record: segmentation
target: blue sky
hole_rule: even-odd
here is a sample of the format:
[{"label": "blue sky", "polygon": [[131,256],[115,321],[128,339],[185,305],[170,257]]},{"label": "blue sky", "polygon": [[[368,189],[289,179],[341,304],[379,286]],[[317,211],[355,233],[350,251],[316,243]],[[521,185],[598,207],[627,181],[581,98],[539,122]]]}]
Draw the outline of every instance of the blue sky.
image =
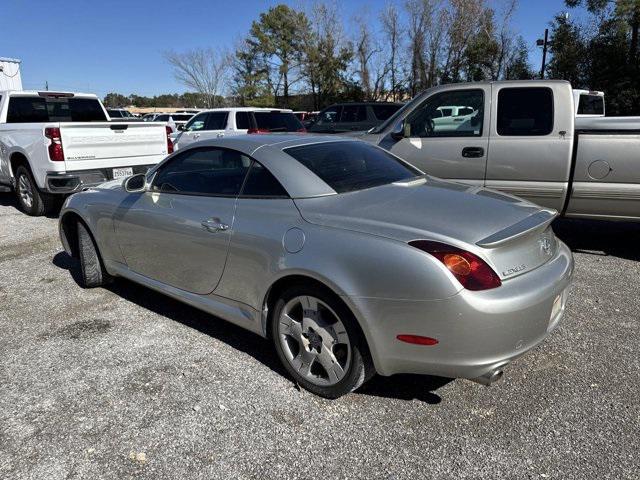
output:
[{"label": "blue sky", "polygon": [[[23,59],[22,75],[24,88],[41,89],[48,80],[50,88],[95,92],[102,96],[111,91],[127,94],[134,93],[145,95],[185,91],[174,79],[171,70],[162,57],[162,50],[171,49],[179,51],[197,47],[228,47],[245,34],[259,13],[280,2],[271,0],[251,0],[183,2],[179,0],[93,0],[89,1],[63,0],[57,2],[34,0],[0,0],[0,56]],[[534,43],[556,13],[566,10],[563,0],[521,0],[513,22],[515,31],[522,35],[531,47],[531,62],[538,68],[541,57]],[[346,20],[365,9],[373,16],[390,0],[350,0],[338,3]],[[285,1],[294,6],[306,5],[304,0]]]}]

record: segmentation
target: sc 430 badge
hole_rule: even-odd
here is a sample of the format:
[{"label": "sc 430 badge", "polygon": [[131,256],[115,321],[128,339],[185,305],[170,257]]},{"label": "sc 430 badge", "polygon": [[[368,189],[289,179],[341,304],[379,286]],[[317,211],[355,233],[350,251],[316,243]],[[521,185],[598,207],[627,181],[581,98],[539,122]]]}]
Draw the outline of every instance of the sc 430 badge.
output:
[{"label": "sc 430 badge", "polygon": [[516,266],[508,269],[502,272],[502,275],[505,277],[510,276],[514,274],[522,271],[526,269],[526,265],[522,264],[523,265]]}]

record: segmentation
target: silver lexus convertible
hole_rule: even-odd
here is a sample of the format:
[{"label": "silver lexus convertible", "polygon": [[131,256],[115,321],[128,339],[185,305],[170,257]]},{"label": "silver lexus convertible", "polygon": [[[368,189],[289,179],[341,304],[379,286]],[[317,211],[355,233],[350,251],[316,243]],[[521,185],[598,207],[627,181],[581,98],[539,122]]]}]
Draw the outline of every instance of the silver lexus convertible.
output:
[{"label": "silver lexus convertible", "polygon": [[468,378],[487,385],[501,377],[503,367],[541,342],[556,327],[563,314],[573,267],[572,254],[554,235],[549,224],[557,213],[495,191],[432,178],[378,147],[349,138],[296,135],[249,135],[196,143],[168,157],[147,173],[105,183],[69,197],[60,214],[60,235],[66,252],[80,260],[84,287],[97,287],[115,277],[123,277],[164,293],[271,339],[282,362],[296,383],[317,394],[333,399],[355,389],[374,374],[416,373]]}]

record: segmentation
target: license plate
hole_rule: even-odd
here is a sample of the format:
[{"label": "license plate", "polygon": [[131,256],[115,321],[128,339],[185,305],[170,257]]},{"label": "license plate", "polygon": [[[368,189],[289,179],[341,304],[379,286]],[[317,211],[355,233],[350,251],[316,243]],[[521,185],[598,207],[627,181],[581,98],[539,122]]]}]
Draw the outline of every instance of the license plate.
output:
[{"label": "license plate", "polygon": [[132,167],[127,167],[125,168],[114,168],[112,171],[113,179],[125,178],[126,177],[133,175],[133,171]]}]

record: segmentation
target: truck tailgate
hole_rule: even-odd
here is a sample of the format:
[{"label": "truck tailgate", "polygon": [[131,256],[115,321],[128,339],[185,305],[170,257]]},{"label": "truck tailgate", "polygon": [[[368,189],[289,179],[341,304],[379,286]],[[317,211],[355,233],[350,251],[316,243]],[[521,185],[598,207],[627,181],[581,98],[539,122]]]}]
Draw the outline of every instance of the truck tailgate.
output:
[{"label": "truck tailgate", "polygon": [[74,170],[113,167],[157,163],[167,155],[167,137],[165,125],[161,123],[128,122],[97,122],[95,123],[60,123],[60,128],[66,166],[67,170]]}]

